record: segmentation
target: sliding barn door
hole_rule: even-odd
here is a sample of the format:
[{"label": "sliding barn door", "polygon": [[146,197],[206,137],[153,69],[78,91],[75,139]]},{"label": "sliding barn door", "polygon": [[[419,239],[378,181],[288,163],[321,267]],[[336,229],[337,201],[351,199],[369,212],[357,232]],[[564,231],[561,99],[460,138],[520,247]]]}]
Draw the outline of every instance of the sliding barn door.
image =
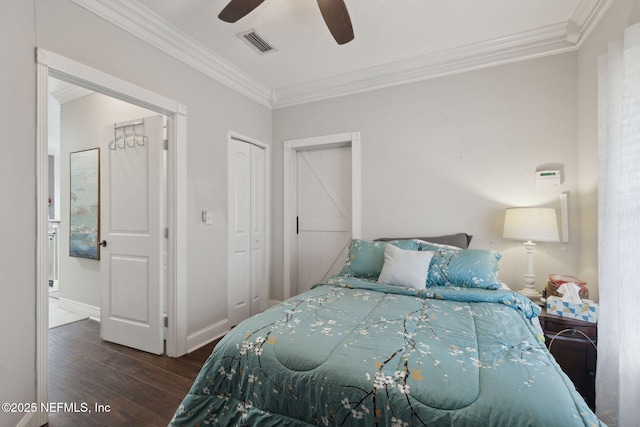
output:
[{"label": "sliding barn door", "polygon": [[[101,193],[101,237],[103,244],[101,251],[101,335],[104,340],[113,342],[156,354],[164,353],[162,312],[161,304],[164,285],[163,264],[164,240],[163,150],[163,122],[162,115],[144,118],[144,125],[132,127],[126,135],[144,135],[138,138],[129,137],[112,144],[105,144],[101,151],[102,166]],[[116,136],[125,135],[117,131]]]},{"label": "sliding barn door", "polygon": [[315,284],[340,272],[344,264],[352,234],[352,199],[351,146],[296,151],[297,201],[297,293],[307,291]]},{"label": "sliding barn door", "polygon": [[264,233],[265,223],[265,150],[255,145],[231,138],[229,145],[229,259],[228,301],[230,326],[234,325],[256,313],[262,311],[264,303],[265,263]]}]

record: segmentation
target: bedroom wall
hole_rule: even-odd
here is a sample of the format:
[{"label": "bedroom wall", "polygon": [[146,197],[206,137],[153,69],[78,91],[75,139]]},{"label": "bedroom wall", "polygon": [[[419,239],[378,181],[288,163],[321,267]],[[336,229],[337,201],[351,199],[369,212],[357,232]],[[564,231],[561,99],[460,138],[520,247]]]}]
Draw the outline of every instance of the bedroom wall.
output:
[{"label": "bedroom wall", "polygon": [[60,238],[60,278],[59,287],[62,291],[62,302],[70,301],[87,305],[99,309],[101,298],[100,261],[69,256],[69,209],[70,203],[69,160],[71,152],[79,151],[103,146],[110,141],[100,141],[100,129],[111,126],[115,123],[133,120],[159,114],[154,112],[98,93],[95,93],[61,105],[60,188],[61,197]]},{"label": "bedroom wall", "polygon": [[[3,134],[0,161],[0,193],[3,199],[0,214],[0,234],[3,243],[0,247],[0,269],[2,276],[3,307],[0,311],[0,337],[3,343],[3,349],[0,353],[0,402],[34,402],[36,394],[35,383],[35,306],[36,302],[35,275],[36,230],[35,195],[36,180],[35,175],[35,106],[36,94],[33,23],[34,17],[34,3],[20,0],[3,0],[0,4],[0,51],[3,55],[2,78],[0,82],[0,122]],[[0,426],[15,426],[25,414],[1,411],[0,416]]]},{"label": "bedroom wall", "polygon": [[[559,209],[559,193],[569,192],[570,220],[570,240],[568,244],[555,243],[537,244],[535,256],[537,288],[542,289],[549,273],[579,275],[580,235],[579,230],[577,116],[577,52],[515,63],[273,111],[273,132],[274,242],[271,299],[282,297],[282,196],[283,174],[281,141],[358,130],[362,139],[362,232],[365,239],[388,236],[431,235],[464,232],[474,235],[470,248],[494,249],[502,253],[500,278],[515,289],[521,289],[525,267],[525,252],[521,242],[505,240],[501,237],[505,207],[542,205]],[[534,175],[537,168],[557,165],[563,172],[563,185],[544,189],[536,188]]]},{"label": "bedroom wall", "polygon": [[[227,137],[229,129],[266,143],[271,141],[271,111],[226,87],[78,6],[70,0],[36,0],[35,45],[54,52],[179,102],[187,106],[187,178],[188,198],[187,248],[187,333],[192,334],[207,329],[227,318]],[[201,210],[214,212],[213,225],[205,225],[201,220]],[[34,22],[23,22],[24,27],[34,28]],[[33,46],[29,44],[30,59],[33,60]]]}]

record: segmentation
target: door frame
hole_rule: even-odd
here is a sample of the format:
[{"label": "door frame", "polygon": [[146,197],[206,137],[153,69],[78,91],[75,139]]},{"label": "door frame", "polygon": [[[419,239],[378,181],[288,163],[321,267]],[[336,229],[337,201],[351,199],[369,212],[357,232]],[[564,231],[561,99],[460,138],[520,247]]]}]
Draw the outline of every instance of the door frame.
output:
[{"label": "door frame", "polygon": [[[187,334],[186,300],[187,256],[186,251],[187,227],[187,164],[186,160],[187,146],[186,130],[187,110],[185,105],[50,51],[37,48],[36,61],[37,108],[36,113],[36,325],[36,394],[38,407],[48,401],[48,284],[47,269],[48,209],[47,202],[48,180],[48,80],[50,76],[168,116],[167,193],[168,210],[167,215],[168,238],[167,281],[166,288],[168,326],[166,340],[166,351],[169,356],[176,357],[186,353]],[[38,414],[38,426],[47,423],[48,414],[43,412]]]},{"label": "door frame", "polygon": [[[264,233],[263,248],[264,260],[263,273],[264,277],[262,291],[263,296],[260,311],[266,310],[269,299],[270,282],[271,242],[271,149],[270,145],[260,141],[243,135],[233,131],[229,131],[227,141],[227,173],[228,177],[230,173],[231,157],[231,151],[230,147],[233,140],[251,144],[264,150],[265,159],[264,172],[265,185],[264,194]],[[227,240],[227,254],[228,258],[227,267],[227,274],[229,275],[231,271],[230,249],[232,232],[231,227],[228,227]],[[228,206],[227,213],[229,221],[233,214],[233,207],[230,202],[231,193],[232,193],[231,182],[228,178],[228,185],[227,194]],[[227,305],[228,315],[231,311],[231,303],[229,295],[227,295]]]},{"label": "door frame", "polygon": [[283,242],[284,255],[283,282],[283,299],[291,298],[291,270],[294,247],[291,240],[295,226],[295,209],[297,205],[297,197],[292,187],[292,180],[296,178],[295,173],[291,171],[291,167],[296,158],[296,153],[299,151],[351,146],[352,172],[352,238],[361,238],[361,232],[361,145],[360,132],[349,132],[336,134],[283,141],[284,185],[284,206],[283,213],[284,217]]}]

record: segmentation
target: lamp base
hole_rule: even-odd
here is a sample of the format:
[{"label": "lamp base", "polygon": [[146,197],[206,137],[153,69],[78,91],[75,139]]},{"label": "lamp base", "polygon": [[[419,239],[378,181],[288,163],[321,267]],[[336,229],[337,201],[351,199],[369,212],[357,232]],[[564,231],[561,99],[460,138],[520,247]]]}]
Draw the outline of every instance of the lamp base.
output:
[{"label": "lamp base", "polygon": [[525,289],[518,290],[517,292],[526,297],[534,301],[538,301],[542,298],[542,294],[537,291],[534,289],[525,288]]},{"label": "lamp base", "polygon": [[542,294],[535,290],[535,277],[533,263],[533,252],[535,247],[535,243],[530,240],[524,243],[527,255],[527,266],[526,271],[524,275],[524,285],[523,289],[517,291],[524,296],[534,301],[538,301],[542,298]]}]

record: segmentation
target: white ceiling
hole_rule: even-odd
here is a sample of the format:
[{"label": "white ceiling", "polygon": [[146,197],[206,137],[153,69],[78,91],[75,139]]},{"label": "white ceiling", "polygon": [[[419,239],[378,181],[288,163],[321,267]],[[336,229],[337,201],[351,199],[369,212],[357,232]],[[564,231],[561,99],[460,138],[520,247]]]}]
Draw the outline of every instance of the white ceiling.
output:
[{"label": "white ceiling", "polygon": [[[248,96],[270,107],[275,108],[477,68],[576,49],[610,4],[610,0],[344,0],[352,20],[356,39],[345,45],[336,44],[325,25],[315,0],[267,0],[247,16],[232,25],[216,18],[229,0],[73,0],[78,3]],[[237,34],[254,29],[277,50],[267,54],[259,54],[240,39]]]}]

